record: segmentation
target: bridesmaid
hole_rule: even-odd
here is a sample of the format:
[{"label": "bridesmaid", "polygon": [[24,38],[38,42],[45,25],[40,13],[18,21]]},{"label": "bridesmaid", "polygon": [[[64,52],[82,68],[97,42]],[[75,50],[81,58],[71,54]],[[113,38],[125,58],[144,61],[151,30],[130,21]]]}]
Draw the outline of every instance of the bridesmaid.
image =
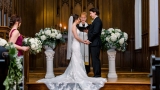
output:
[{"label": "bridesmaid", "polygon": [[29,47],[25,46],[22,46],[23,37],[22,36],[18,30],[19,26],[20,28],[21,22],[21,17],[15,14],[11,16],[10,21],[10,25],[11,29],[9,33],[9,42],[11,42],[15,44],[13,45],[17,48],[18,52],[18,56],[22,56],[23,55],[23,51],[25,51],[29,50]]}]

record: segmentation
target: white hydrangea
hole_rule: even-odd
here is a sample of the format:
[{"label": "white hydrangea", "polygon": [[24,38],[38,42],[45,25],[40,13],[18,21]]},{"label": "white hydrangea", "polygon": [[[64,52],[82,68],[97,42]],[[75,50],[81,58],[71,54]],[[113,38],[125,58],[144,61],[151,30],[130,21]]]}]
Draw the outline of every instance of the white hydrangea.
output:
[{"label": "white hydrangea", "polygon": [[59,34],[55,37],[58,39],[62,38],[62,34]]},{"label": "white hydrangea", "polygon": [[128,34],[124,32],[124,34],[125,42],[128,38]]},{"label": "white hydrangea", "polygon": [[0,38],[0,46],[4,46],[7,45],[7,41],[4,39]]},{"label": "white hydrangea", "polygon": [[113,42],[117,40],[117,36],[113,33],[112,32],[110,39],[111,37],[111,41],[113,41]]},{"label": "white hydrangea", "polygon": [[119,40],[119,44],[122,45],[124,42],[124,38],[122,38]]}]

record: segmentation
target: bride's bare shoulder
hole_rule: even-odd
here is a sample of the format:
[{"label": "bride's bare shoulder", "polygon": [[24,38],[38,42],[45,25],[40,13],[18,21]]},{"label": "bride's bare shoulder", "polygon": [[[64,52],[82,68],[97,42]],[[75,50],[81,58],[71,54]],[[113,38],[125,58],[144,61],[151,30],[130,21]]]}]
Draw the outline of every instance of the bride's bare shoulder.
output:
[{"label": "bride's bare shoulder", "polygon": [[72,30],[75,30],[76,29],[76,25],[74,23],[72,26]]}]

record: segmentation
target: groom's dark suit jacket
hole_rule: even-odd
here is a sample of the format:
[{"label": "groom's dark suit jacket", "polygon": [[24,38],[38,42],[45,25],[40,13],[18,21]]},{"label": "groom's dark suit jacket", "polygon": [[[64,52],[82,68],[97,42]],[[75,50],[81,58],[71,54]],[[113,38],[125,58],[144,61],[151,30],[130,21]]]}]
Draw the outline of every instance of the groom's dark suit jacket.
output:
[{"label": "groom's dark suit jacket", "polygon": [[98,17],[96,17],[92,23],[88,31],[88,39],[91,43],[90,42],[90,46],[101,46],[101,41],[100,37],[102,29],[102,22],[100,18]]}]

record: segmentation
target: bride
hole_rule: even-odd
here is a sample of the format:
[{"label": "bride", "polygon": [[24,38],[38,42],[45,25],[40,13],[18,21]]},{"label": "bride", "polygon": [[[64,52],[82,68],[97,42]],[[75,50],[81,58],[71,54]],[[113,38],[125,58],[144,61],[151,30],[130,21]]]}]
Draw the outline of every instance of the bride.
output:
[{"label": "bride", "polygon": [[96,78],[88,77],[86,73],[85,67],[84,60],[82,60],[82,57],[80,47],[80,43],[84,43],[84,41],[83,40],[79,38],[79,33],[81,32],[77,29],[76,25],[80,22],[79,17],[79,16],[75,14],[75,15],[70,16],[69,22],[68,37],[67,55],[67,58],[70,58],[71,56],[71,60],[69,64],[69,65],[63,74],[54,78],[50,79],[44,79],[37,81],[40,82],[44,82],[50,90],[98,90],[102,87],[103,87],[105,83],[107,80],[104,78]]}]

